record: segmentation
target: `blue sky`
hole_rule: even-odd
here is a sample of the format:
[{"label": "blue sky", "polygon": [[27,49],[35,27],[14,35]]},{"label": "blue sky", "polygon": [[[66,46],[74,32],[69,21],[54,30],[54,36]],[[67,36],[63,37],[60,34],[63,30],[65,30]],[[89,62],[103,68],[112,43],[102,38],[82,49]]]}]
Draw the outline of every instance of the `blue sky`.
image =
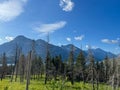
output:
[{"label": "blue sky", "polygon": [[0,0],[0,44],[11,40],[15,37],[19,35],[24,35],[29,38],[34,39],[42,39],[46,40],[46,33],[50,32],[50,41],[52,44],[59,45],[63,44],[63,45],[67,44],[72,43],[79,47],[83,46],[83,49],[87,49],[89,45],[93,48],[101,48],[107,51],[110,51],[116,53],[120,53],[120,50],[118,46],[120,35],[120,0]]}]

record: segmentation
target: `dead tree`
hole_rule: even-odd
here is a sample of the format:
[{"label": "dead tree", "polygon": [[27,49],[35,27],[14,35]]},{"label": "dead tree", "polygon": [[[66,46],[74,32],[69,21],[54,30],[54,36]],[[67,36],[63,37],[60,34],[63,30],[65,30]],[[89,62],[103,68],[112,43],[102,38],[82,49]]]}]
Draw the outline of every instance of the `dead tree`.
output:
[{"label": "dead tree", "polygon": [[20,54],[21,50],[20,49],[16,43],[15,53],[14,64],[11,77],[11,83],[13,81],[14,73],[15,75],[15,83],[17,81],[18,71],[18,63],[19,59],[18,61]]},{"label": "dead tree", "polygon": [[26,72],[27,70],[26,78],[27,82],[26,80],[26,90],[29,90],[30,78],[30,71],[31,61],[32,55],[32,51],[30,51],[27,57],[27,61]]},{"label": "dead tree", "polygon": [[4,77],[5,79],[5,75],[7,74],[7,62],[6,55],[7,54],[3,53],[2,62],[2,69],[1,80],[1,82]]},{"label": "dead tree", "polygon": [[47,51],[46,55],[45,66],[45,84],[47,84],[47,81],[49,76],[49,72],[50,62],[50,58],[49,45],[49,34],[48,32],[47,41],[46,53]]},{"label": "dead tree", "polygon": [[31,73],[31,69],[32,63],[30,63],[34,60],[35,54],[35,41],[33,39],[32,44],[32,48],[30,49],[32,49],[29,53],[27,58],[27,62],[26,71],[27,72],[26,75],[26,80],[27,78],[26,85],[26,90],[29,90],[30,81]]},{"label": "dead tree", "polygon": [[96,64],[96,75],[97,73],[96,77],[96,81],[97,87],[96,85],[97,90],[99,90],[99,78],[100,68],[99,61],[97,61]]}]

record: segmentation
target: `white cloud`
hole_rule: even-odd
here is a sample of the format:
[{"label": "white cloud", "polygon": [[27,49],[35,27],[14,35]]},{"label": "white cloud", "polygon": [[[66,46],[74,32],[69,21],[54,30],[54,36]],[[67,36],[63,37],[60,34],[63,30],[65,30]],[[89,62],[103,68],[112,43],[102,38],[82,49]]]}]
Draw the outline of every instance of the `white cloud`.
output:
[{"label": "white cloud", "polygon": [[90,46],[88,45],[84,46],[87,48],[85,49],[89,49]]},{"label": "white cloud", "polygon": [[88,49],[96,49],[100,47],[94,46],[86,45],[85,48]]},{"label": "white cloud", "polygon": [[74,7],[74,3],[70,0],[60,0],[60,4],[59,4],[63,11],[69,12],[67,11],[72,11],[73,7]]},{"label": "white cloud", "polygon": [[106,39],[105,39],[100,40],[104,43],[110,43],[110,40]]},{"label": "white cloud", "polygon": [[114,40],[104,39],[100,40],[104,43],[111,44],[118,44],[119,42],[119,40],[118,39]]},{"label": "white cloud", "polygon": [[84,36],[85,35],[81,35],[81,36],[74,37],[75,40],[79,40],[79,41],[83,40]]},{"label": "white cloud", "polygon": [[2,2],[0,2],[0,21],[5,22],[9,21],[14,19],[21,14],[24,10],[24,6],[27,1],[28,0],[6,0]]},{"label": "white cloud", "polygon": [[70,42],[71,40],[71,38],[67,37],[66,40]]},{"label": "white cloud", "polygon": [[51,33],[59,29],[64,27],[65,26],[67,22],[65,21],[62,21],[58,22],[50,24],[42,24],[34,28],[34,30],[39,31],[37,32],[44,33],[45,34],[49,32],[50,33]]},{"label": "white cloud", "polygon": [[118,40],[111,40],[112,44],[117,44],[118,42]]},{"label": "white cloud", "polygon": [[14,39],[14,37],[8,36],[7,36],[4,38],[8,41],[10,41]]}]

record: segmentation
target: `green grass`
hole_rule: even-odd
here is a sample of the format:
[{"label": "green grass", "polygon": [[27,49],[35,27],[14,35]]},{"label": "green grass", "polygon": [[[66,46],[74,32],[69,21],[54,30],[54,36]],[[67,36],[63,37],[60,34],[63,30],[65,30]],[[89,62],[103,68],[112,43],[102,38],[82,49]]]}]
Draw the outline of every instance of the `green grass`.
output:
[{"label": "green grass", "polygon": [[[31,80],[31,83],[29,87],[29,90],[92,90],[92,85],[88,83],[86,83],[85,85],[81,82],[82,83],[75,82],[74,85],[71,85],[71,83],[66,81],[54,81],[54,80],[47,82],[49,83],[45,85],[44,82],[44,78],[42,78],[38,81],[39,80]],[[25,90],[26,82],[20,83],[18,79],[18,82],[10,82],[10,79],[5,79],[2,81],[0,81],[0,90]],[[99,86],[99,90],[112,90],[112,87],[108,85],[100,84]],[[119,88],[118,90],[120,90]]]}]

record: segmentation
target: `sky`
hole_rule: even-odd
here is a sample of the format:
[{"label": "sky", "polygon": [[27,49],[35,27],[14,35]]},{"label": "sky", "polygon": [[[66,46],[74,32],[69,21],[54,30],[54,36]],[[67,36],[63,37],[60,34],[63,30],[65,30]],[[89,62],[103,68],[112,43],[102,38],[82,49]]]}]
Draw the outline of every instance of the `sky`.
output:
[{"label": "sky", "polygon": [[78,47],[83,47],[81,48],[86,49],[90,46],[92,48],[100,48],[104,50],[112,52],[116,54],[120,53],[120,49],[119,45],[120,39],[120,0],[0,0],[0,44],[13,40],[16,36],[21,35],[23,35],[29,38],[37,40],[37,39],[41,39],[46,40],[47,33],[49,32],[50,39],[50,43],[60,46],[61,45],[71,44],[71,43]]}]

